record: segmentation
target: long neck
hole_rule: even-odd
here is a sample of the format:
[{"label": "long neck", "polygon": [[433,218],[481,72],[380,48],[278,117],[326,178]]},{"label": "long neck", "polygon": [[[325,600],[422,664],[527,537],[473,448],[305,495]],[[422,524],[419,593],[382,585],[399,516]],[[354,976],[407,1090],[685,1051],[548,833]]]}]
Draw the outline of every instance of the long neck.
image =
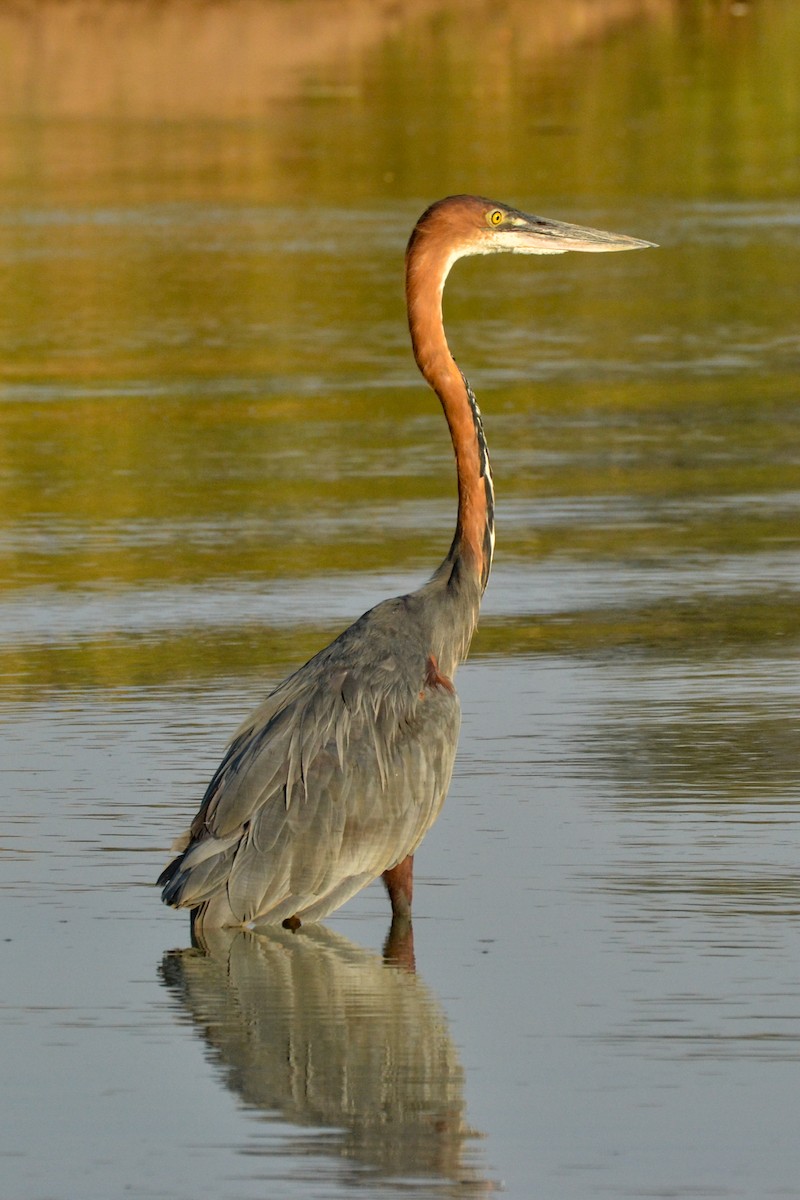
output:
[{"label": "long neck", "polygon": [[475,577],[482,594],[488,581],[494,546],[494,493],[488,452],[479,409],[472,391],[450,352],[442,321],[442,295],[446,277],[455,257],[447,246],[432,238],[416,235],[409,244],[406,260],[406,299],[413,352],[420,371],[440,399],[449,428],[455,455],[458,490],[458,514],[455,534],[448,558]]}]

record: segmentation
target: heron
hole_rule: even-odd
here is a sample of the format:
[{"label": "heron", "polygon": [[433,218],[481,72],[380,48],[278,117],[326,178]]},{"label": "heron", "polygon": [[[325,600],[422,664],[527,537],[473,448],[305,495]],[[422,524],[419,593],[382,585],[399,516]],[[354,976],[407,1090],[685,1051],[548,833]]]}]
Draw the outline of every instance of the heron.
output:
[{"label": "heron", "polygon": [[406,249],[405,284],[409,331],[416,365],[441,403],[452,440],[457,479],[457,519],[452,543],[441,565],[419,590],[378,603],[273,690],[237,731],[210,782],[190,829],[172,846],[177,855],[158,878],[165,904],[190,910],[193,929],[281,924],[291,929],[326,917],[380,875],[385,883],[394,918],[411,918],[414,854],[441,810],[451,780],[461,717],[453,676],[469,651],[491,567],[495,541],[493,481],[481,414],[473,391],[449,349],[442,318],[442,292],[451,267],[460,257],[501,253],[544,255],[568,252],[610,252],[649,247],[655,243],[532,215],[475,195],[455,195],[432,204],[416,222]]}]

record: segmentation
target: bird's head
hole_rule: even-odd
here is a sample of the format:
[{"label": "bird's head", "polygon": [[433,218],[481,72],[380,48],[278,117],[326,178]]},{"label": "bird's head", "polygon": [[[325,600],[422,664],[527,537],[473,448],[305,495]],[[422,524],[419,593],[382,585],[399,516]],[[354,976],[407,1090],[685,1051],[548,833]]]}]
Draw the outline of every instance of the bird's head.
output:
[{"label": "bird's head", "polygon": [[449,266],[458,258],[470,255],[500,253],[541,254],[556,254],[570,251],[593,252],[608,252],[651,247],[654,243],[635,238],[530,215],[503,204],[472,195],[457,195],[435,202],[420,218],[409,241],[409,253],[420,242],[430,241],[448,249]]}]

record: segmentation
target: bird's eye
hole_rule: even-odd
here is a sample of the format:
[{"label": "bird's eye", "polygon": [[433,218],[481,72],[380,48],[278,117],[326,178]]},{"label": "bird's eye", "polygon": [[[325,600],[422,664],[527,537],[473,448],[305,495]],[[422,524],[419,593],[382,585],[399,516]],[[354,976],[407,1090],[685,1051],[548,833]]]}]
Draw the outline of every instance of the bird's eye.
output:
[{"label": "bird's eye", "polygon": [[498,209],[492,209],[487,215],[487,220],[490,225],[497,226],[503,221],[504,215],[502,211]]}]

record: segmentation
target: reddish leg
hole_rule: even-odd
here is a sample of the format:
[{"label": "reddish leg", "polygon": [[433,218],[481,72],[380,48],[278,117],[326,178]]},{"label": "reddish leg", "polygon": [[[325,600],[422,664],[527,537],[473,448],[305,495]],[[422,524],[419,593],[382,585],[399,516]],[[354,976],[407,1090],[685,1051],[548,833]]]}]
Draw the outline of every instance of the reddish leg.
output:
[{"label": "reddish leg", "polygon": [[409,855],[394,867],[385,871],[382,876],[390,899],[393,915],[406,917],[410,916],[413,893],[413,855]]}]

